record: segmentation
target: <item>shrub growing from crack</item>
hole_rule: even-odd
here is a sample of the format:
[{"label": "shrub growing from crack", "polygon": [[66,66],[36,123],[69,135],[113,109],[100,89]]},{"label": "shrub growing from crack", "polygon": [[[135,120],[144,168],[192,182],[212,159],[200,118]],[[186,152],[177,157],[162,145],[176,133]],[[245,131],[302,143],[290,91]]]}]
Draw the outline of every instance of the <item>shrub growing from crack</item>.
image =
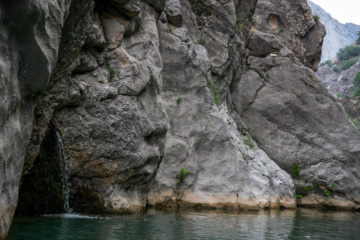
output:
[{"label": "shrub growing from crack", "polygon": [[183,183],[184,180],[186,176],[189,172],[190,171],[188,171],[183,168],[182,167],[179,173],[177,173],[178,183],[178,184]]},{"label": "shrub growing from crack", "polygon": [[291,165],[293,166],[293,172],[292,176],[295,177],[299,175],[300,175],[300,167],[296,164]]},{"label": "shrub growing from crack", "polygon": [[207,80],[207,86],[209,89],[214,99],[214,102],[218,107],[221,103],[221,99],[220,99],[217,87],[212,80],[208,79]]}]

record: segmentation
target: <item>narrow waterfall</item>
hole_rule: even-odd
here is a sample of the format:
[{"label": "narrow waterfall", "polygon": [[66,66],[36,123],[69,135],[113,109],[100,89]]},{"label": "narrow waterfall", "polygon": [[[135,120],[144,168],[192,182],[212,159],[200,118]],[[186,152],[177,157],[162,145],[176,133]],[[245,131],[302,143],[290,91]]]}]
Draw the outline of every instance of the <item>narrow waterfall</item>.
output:
[{"label": "narrow waterfall", "polygon": [[72,213],[72,210],[69,205],[69,187],[68,174],[68,170],[66,160],[66,154],[63,142],[60,134],[58,130],[55,130],[57,146],[57,152],[60,165],[61,172],[62,182],[63,185],[62,190],[64,201],[64,209],[66,213]]}]

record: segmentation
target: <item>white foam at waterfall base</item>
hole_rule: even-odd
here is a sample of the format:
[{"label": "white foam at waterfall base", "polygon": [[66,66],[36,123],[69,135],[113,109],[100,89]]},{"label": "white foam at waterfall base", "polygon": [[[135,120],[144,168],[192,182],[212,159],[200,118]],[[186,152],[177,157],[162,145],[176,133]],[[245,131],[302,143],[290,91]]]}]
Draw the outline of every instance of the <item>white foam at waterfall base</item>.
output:
[{"label": "white foam at waterfall base", "polygon": [[64,214],[48,214],[42,215],[40,216],[49,217],[54,217],[70,219],[110,219],[109,217],[95,216],[97,215],[92,216],[90,215],[86,215],[74,213],[66,213]]}]

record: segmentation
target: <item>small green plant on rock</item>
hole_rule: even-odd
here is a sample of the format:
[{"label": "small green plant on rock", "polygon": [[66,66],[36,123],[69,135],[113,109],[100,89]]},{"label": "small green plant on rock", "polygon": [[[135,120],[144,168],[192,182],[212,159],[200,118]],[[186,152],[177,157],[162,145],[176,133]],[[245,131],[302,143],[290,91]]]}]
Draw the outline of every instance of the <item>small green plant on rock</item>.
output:
[{"label": "small green plant on rock", "polygon": [[179,97],[176,102],[179,106],[180,102],[181,104],[182,98]]},{"label": "small green plant on rock", "polygon": [[150,80],[149,81],[151,85],[151,86],[155,87],[158,86],[158,81],[156,76],[152,73],[151,72]]},{"label": "small green plant on rock", "polygon": [[237,22],[238,29],[241,30],[243,28],[243,24],[241,20],[242,19],[237,19],[236,23]]},{"label": "small green plant on rock", "polygon": [[295,177],[299,175],[300,175],[300,167],[296,164],[291,165],[293,166],[293,172],[292,176]]},{"label": "small green plant on rock", "polygon": [[139,27],[141,31],[145,33],[145,29],[144,28],[143,23],[142,21]]},{"label": "small green plant on rock", "polygon": [[330,192],[326,190],[324,190],[324,192],[327,197],[330,196]]},{"label": "small green plant on rock", "polygon": [[334,72],[337,72],[341,71],[340,67],[336,66],[334,66],[333,69]]},{"label": "small green plant on rock", "polygon": [[205,44],[205,40],[201,38],[201,39],[198,40],[198,42],[200,45],[204,45]]},{"label": "small green plant on rock", "polygon": [[296,194],[295,198],[298,199],[302,198],[304,196],[300,194]]},{"label": "small green plant on rock", "polygon": [[334,183],[332,185],[331,183],[331,188],[334,194],[335,191],[335,183]]},{"label": "small green plant on rock", "polygon": [[107,70],[108,68],[110,78],[113,78],[115,75],[115,70],[112,68],[111,67],[109,62],[106,63]]},{"label": "small green plant on rock", "polygon": [[256,147],[252,144],[250,139],[248,138],[244,140],[244,144],[248,146],[249,146],[250,149],[252,149]]},{"label": "small green plant on rock", "polygon": [[314,20],[317,21],[321,18],[317,15],[313,15]]},{"label": "small green plant on rock", "polygon": [[257,24],[257,19],[254,17],[252,17],[251,20],[251,24],[252,26],[256,26]]},{"label": "small green plant on rock", "polygon": [[179,173],[177,173],[178,183],[180,183],[178,184],[183,183],[184,180],[186,175],[190,172],[188,171],[187,171],[183,168],[182,167]]},{"label": "small green plant on rock", "polygon": [[207,86],[209,89],[214,99],[214,103],[218,106],[221,104],[221,100],[219,95],[217,87],[212,80],[208,79],[207,80]]}]

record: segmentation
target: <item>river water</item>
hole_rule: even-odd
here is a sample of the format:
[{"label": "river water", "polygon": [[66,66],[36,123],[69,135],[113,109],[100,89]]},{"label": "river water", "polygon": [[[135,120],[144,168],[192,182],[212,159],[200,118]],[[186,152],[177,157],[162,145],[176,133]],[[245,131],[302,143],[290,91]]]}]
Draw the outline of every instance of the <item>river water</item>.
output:
[{"label": "river water", "polygon": [[89,240],[142,239],[218,239],[294,239],[355,240],[360,240],[360,213],[348,212],[318,211],[317,210],[302,209],[295,211],[291,210],[229,213],[214,211],[163,211],[149,210],[144,214],[113,216],[89,216],[74,214],[55,215],[15,218],[9,234],[8,240],[22,239],[53,240],[74,240],[83,239]]}]

